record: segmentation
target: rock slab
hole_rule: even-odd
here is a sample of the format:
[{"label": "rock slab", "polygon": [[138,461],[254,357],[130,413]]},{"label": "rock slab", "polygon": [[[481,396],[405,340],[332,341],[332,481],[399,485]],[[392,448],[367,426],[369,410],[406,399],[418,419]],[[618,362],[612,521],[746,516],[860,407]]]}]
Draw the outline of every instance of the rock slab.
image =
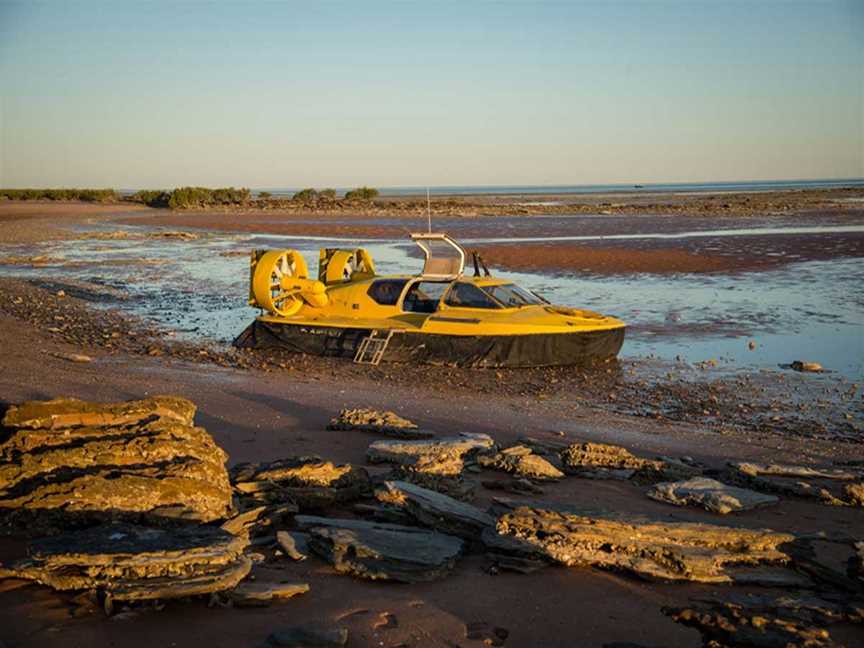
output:
[{"label": "rock slab", "polygon": [[188,400],[174,397],[156,397],[151,399],[121,403],[92,403],[70,399],[28,402],[10,408],[4,418],[5,431],[0,442],[0,515],[9,523],[31,524],[34,516],[44,522],[57,518],[108,516],[171,518],[200,522],[210,522],[226,517],[232,509],[231,488],[225,466],[227,456],[204,429],[191,425],[196,406]]},{"label": "rock slab", "polygon": [[371,490],[369,476],[365,469],[346,464],[334,464],[317,456],[312,455],[290,457],[269,462],[237,464],[231,471],[231,479],[245,506],[294,502],[305,509],[318,509],[357,499]]},{"label": "rock slab", "polygon": [[747,489],[724,484],[716,480],[698,477],[689,480],[676,482],[663,482],[656,484],[646,494],[653,499],[679,506],[698,506],[715,513],[726,514],[775,504],[780,500],[776,496],[760,493]]},{"label": "rock slab", "polygon": [[388,440],[377,441],[370,445],[367,451],[367,460],[371,463],[391,463],[407,465],[429,464],[450,466],[456,473],[460,472],[465,458],[481,451],[491,449],[494,445],[493,439],[486,434],[464,433],[457,437],[450,437],[434,440],[420,440],[416,441]]},{"label": "rock slab", "polygon": [[174,528],[158,528],[120,523],[103,525],[35,541],[28,546],[28,558],[12,564],[7,575],[35,581],[61,591],[95,589],[104,591],[116,600],[164,599],[181,597],[233,589],[248,574],[252,563],[242,554],[249,542],[246,538],[232,535],[217,527],[199,525]]},{"label": "rock slab", "polygon": [[355,409],[344,409],[340,411],[339,415],[331,420],[327,427],[331,430],[361,431],[370,432],[392,437],[408,439],[425,439],[433,437],[434,433],[419,429],[417,425],[391,411],[381,411],[365,408],[357,408]]},{"label": "rock slab", "polygon": [[502,450],[495,455],[478,457],[478,462],[482,467],[493,468],[512,474],[539,481],[556,480],[564,477],[564,473],[539,454],[534,454],[530,447],[523,445],[518,445]]},{"label": "rock slab", "polygon": [[729,582],[734,579],[723,570],[726,564],[738,565],[787,562],[788,556],[778,547],[795,539],[791,534],[696,523],[676,523],[612,512],[542,505],[526,505],[515,504],[512,509],[501,514],[496,525],[498,534],[514,538],[523,544],[532,546],[551,559],[568,566],[592,566],[626,571],[648,579],[671,581]]},{"label": "rock slab", "polygon": [[295,516],[298,527],[309,532],[309,546],[312,551],[333,565],[338,572],[374,580],[391,580],[409,583],[437,580],[449,573],[463,550],[463,542],[455,537],[414,527],[352,519],[338,519],[309,516]]},{"label": "rock slab", "polygon": [[457,536],[469,540],[479,540],[484,529],[494,527],[495,519],[478,508],[442,494],[404,481],[386,481],[375,493],[378,500],[385,504],[403,509],[421,524],[446,534]]}]

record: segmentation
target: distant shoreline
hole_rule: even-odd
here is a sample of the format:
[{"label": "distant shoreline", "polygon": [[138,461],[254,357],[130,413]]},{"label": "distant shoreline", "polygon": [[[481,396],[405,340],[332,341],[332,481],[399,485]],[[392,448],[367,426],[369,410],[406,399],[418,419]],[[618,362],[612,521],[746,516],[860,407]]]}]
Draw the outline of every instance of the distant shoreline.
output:
[{"label": "distant shoreline", "polygon": [[[429,192],[432,197],[500,196],[544,196],[606,194],[610,195],[639,194],[756,192],[813,189],[864,188],[864,178],[832,179],[707,182],[668,183],[620,183],[573,185],[501,185],[429,186]],[[380,198],[425,198],[427,188],[419,186],[379,187]],[[301,189],[286,187],[263,187],[252,190],[255,195],[263,191],[278,197],[289,196]],[[336,189],[342,193],[346,189]]]}]

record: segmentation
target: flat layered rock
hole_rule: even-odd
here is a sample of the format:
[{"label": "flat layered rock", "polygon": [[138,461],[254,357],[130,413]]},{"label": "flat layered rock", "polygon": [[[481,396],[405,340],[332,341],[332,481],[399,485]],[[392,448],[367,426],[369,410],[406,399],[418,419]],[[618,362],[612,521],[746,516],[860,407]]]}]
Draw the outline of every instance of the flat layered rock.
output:
[{"label": "flat layered rock", "polygon": [[730,462],[723,476],[724,480],[759,491],[819,500],[830,505],[860,507],[864,506],[864,471],[858,470],[827,467],[816,468],[805,466],[778,464],[761,464],[749,462]]},{"label": "flat layered rock", "polygon": [[646,459],[635,456],[623,447],[607,444],[586,442],[572,444],[560,452],[560,456],[563,469],[566,474],[584,478],[630,480],[643,484],[649,484],[665,481],[674,481],[691,478],[700,474],[700,470],[681,461],[670,458]]},{"label": "flat layered rock", "polygon": [[229,595],[231,602],[241,607],[255,607],[266,606],[276,600],[286,600],[309,591],[310,587],[307,583],[270,583],[258,581],[244,581],[232,590]]},{"label": "flat layered rock", "polygon": [[380,502],[404,510],[421,524],[446,534],[454,535],[469,540],[479,540],[484,529],[494,527],[495,521],[490,515],[475,507],[442,494],[407,482],[397,481],[388,481],[374,492]]},{"label": "flat layered rock", "polygon": [[385,480],[409,482],[427,489],[435,491],[461,501],[469,502],[474,499],[476,488],[475,482],[465,478],[463,471],[464,465],[460,458],[456,463],[442,466],[438,464],[431,466],[426,464],[416,465],[397,465],[385,476]]},{"label": "flat layered rock", "polygon": [[478,456],[478,463],[483,467],[496,469],[530,479],[542,481],[549,480],[556,480],[564,477],[564,473],[547,460],[538,454],[534,454],[531,448],[523,445],[518,445],[500,451],[496,455]]},{"label": "flat layered rock", "polygon": [[47,429],[61,429],[86,426],[93,427],[126,425],[138,423],[154,418],[174,419],[186,425],[191,425],[196,409],[195,405],[189,400],[172,396],[159,396],[148,399],[118,403],[100,403],[64,398],[47,401],[29,401],[10,407],[3,419],[3,426],[8,428]]},{"label": "flat layered rock", "polygon": [[864,586],[864,542],[856,542],[854,545],[854,554],[849,560],[848,569],[847,569],[849,577],[858,581],[863,588]]},{"label": "flat layered rock", "polygon": [[811,648],[840,648],[845,645],[832,639],[829,630],[830,625],[837,623],[862,623],[864,619],[864,607],[852,601],[840,602],[796,594],[779,596],[750,594],[741,596],[730,593],[725,599],[703,599],[688,607],[671,607],[663,609],[664,614],[683,625],[697,629],[703,636],[703,645],[719,647],[745,646],[753,648],[772,648],[796,646]]},{"label": "flat layered rock", "polygon": [[299,527],[309,532],[309,546],[312,551],[333,565],[338,572],[374,580],[391,580],[410,583],[436,580],[448,574],[465,547],[460,539],[447,535],[414,527],[360,520],[323,518],[311,516],[297,516],[295,520]]},{"label": "flat layered rock", "polygon": [[371,490],[369,476],[365,469],[347,464],[338,465],[315,456],[297,456],[269,462],[240,464],[231,469],[231,479],[236,490],[247,505],[255,503],[266,503],[295,502],[302,508],[314,509],[323,508],[362,497]]},{"label": "flat layered rock", "polygon": [[342,648],[347,645],[348,637],[348,629],[340,628],[329,628],[307,625],[305,626],[296,626],[283,629],[271,634],[260,648]]},{"label": "flat layered rock", "polygon": [[232,495],[225,464],[227,456],[204,429],[191,425],[196,406],[187,400],[173,397],[159,397],[140,401],[105,404],[65,399],[29,402],[11,408],[4,419],[5,430],[0,443],[0,514],[6,523],[36,529],[40,524],[66,526],[61,519],[71,517],[104,519],[104,515],[134,517],[141,515],[209,522],[226,517],[232,510]]},{"label": "flat layered rock", "polygon": [[367,460],[371,463],[392,463],[408,465],[421,465],[434,466],[439,465],[452,466],[454,470],[461,470],[461,462],[467,457],[481,451],[491,449],[494,445],[493,439],[486,434],[464,433],[456,437],[450,437],[434,440],[419,440],[415,441],[387,440],[377,441],[370,445],[367,451]]},{"label": "flat layered rock", "polygon": [[498,518],[496,529],[499,534],[513,537],[536,548],[551,559],[568,566],[590,566],[628,571],[645,578],[673,581],[732,582],[732,578],[723,571],[726,564],[784,563],[789,557],[777,547],[793,540],[793,535],[765,530],[755,530],[696,523],[676,523],[611,512],[562,507],[535,506],[514,504],[512,510],[506,511]]},{"label": "flat layered rock", "polygon": [[364,408],[341,410],[338,416],[333,418],[327,426],[330,430],[362,431],[400,438],[409,439],[425,439],[434,437],[434,432],[419,429],[417,425],[391,411],[380,411]]},{"label": "flat layered rock", "polygon": [[716,480],[700,477],[684,481],[674,482],[662,482],[655,485],[647,494],[652,499],[680,506],[697,506],[716,513],[724,514],[776,504],[780,499],[775,496],[724,484]]},{"label": "flat layered rock", "polygon": [[233,589],[248,573],[252,563],[243,555],[249,539],[232,535],[217,527],[205,526],[185,526],[169,529],[127,524],[109,524],[34,541],[28,547],[28,558],[12,564],[7,575],[35,581],[61,591],[93,589],[103,590],[117,600],[156,599],[174,598]]},{"label": "flat layered rock", "polygon": [[586,442],[572,444],[561,451],[560,455],[564,470],[568,474],[582,477],[606,479],[628,479],[638,470],[650,465],[660,466],[660,462],[640,458],[635,456],[623,447],[606,444]]}]

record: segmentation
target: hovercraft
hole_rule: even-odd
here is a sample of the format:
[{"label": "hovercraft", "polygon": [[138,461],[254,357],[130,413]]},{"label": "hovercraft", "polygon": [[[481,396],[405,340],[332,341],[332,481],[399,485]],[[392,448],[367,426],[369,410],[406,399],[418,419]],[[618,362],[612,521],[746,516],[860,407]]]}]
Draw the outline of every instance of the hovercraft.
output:
[{"label": "hovercraft", "polygon": [[315,355],[352,358],[356,363],[406,362],[475,367],[524,367],[579,364],[616,357],[624,341],[625,324],[616,318],[581,309],[554,305],[508,280],[493,278],[478,253],[473,253],[473,277],[464,274],[468,252],[448,235],[440,233],[416,233],[409,236],[425,255],[422,271],[415,275],[377,275],[371,255],[364,249],[320,249],[318,278],[310,278],[305,258],[295,250],[255,250],[251,257],[249,304],[263,311],[234,341],[235,347],[284,350]]}]

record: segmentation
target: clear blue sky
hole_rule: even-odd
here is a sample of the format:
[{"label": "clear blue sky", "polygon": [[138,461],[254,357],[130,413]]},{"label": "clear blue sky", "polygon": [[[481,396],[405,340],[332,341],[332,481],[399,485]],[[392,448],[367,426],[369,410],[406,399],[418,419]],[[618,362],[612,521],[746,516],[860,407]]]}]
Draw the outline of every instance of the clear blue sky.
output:
[{"label": "clear blue sky", "polygon": [[169,187],[187,184],[269,187],[378,185],[563,184],[864,177],[864,1],[563,3],[385,2],[6,2],[0,2],[0,187],[57,186]]}]

